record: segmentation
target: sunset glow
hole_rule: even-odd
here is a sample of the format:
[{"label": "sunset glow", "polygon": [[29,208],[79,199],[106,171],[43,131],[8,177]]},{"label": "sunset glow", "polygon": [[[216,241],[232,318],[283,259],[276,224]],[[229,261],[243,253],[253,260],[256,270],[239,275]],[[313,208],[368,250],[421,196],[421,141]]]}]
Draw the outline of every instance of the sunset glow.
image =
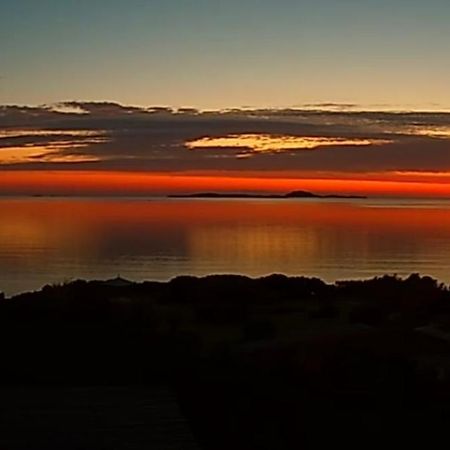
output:
[{"label": "sunset glow", "polygon": [[224,450],[391,447],[402,448],[446,446],[450,417],[450,291],[450,0],[126,0],[0,0],[0,337],[3,343],[0,361],[0,390],[4,412],[0,426],[0,450],[140,449],[197,448]]},{"label": "sunset glow", "polygon": [[[290,2],[282,8],[269,1],[257,8],[244,2],[180,3],[176,9],[168,2],[141,2],[137,5],[91,3],[60,3],[56,9],[46,0],[43,5],[27,1],[23,9],[10,2],[0,6],[4,48],[0,84],[0,196],[13,194],[154,195],[196,191],[279,192],[300,189],[333,194],[446,197],[450,195],[450,99],[448,87],[450,67],[445,55],[450,7],[440,0],[434,7],[413,0],[407,8],[382,0],[380,6],[324,0],[324,8],[308,2]],[[49,70],[53,65],[58,54],[58,70]]]},{"label": "sunset glow", "polygon": [[171,175],[156,173],[99,172],[91,171],[15,171],[2,173],[0,179],[0,191],[18,194],[107,195],[164,195],[170,193],[178,193],[202,191],[235,192],[288,192],[294,190],[307,190],[327,194],[337,192],[348,194],[391,196],[407,196],[450,197],[450,184],[447,179],[441,180],[409,181],[393,176],[391,180],[387,179],[382,180],[358,178],[350,179],[331,178],[307,179],[270,177],[270,173],[263,177],[224,176],[216,173],[208,175],[187,175],[181,174]]}]

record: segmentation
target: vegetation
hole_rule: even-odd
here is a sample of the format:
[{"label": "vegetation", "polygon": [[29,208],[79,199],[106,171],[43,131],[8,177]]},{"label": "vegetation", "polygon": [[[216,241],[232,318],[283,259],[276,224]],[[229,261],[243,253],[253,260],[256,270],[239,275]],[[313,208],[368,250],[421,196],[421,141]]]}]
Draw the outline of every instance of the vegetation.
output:
[{"label": "vegetation", "polygon": [[431,278],[412,275],[406,279],[388,276],[362,281],[348,281],[328,285],[319,279],[273,275],[258,279],[237,276],[179,277],[167,283],[151,282],[124,284],[96,281],[77,281],[57,286],[47,286],[38,292],[22,294],[0,302],[0,383],[4,385],[99,386],[170,384],[176,390],[181,405],[203,449],[265,449],[322,448],[326,445],[343,444],[351,448],[416,444],[426,445],[445,436],[449,424],[450,400],[450,290]]}]

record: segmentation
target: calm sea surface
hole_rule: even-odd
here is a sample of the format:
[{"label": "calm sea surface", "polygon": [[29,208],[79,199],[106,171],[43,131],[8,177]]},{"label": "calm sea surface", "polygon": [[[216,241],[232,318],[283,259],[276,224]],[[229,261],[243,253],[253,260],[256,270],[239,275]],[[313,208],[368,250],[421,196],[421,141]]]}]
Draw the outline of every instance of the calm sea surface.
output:
[{"label": "calm sea surface", "polygon": [[62,282],[77,278],[102,279],[119,275],[134,280],[152,279],[165,280],[180,274],[238,273],[255,276],[277,272],[295,275],[317,276],[329,281],[352,278],[364,278],[386,273],[408,274],[414,272],[431,275],[446,283],[450,283],[450,201],[402,200],[291,200],[107,199],[29,198],[0,198],[0,290],[8,295],[39,288],[44,284]]}]

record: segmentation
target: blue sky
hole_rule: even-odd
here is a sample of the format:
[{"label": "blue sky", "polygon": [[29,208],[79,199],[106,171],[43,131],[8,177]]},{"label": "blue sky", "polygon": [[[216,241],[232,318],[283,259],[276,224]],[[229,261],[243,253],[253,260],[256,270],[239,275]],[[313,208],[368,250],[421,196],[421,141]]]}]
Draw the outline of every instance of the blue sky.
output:
[{"label": "blue sky", "polygon": [[402,109],[438,109],[450,107],[450,60],[447,55],[450,38],[450,2],[446,0],[358,0],[279,0],[226,0],[160,0],[0,0],[0,103],[37,104],[69,100],[111,100],[126,104],[186,106],[217,108],[238,106],[267,107],[297,106],[309,103],[340,102],[379,107],[391,106]]}]

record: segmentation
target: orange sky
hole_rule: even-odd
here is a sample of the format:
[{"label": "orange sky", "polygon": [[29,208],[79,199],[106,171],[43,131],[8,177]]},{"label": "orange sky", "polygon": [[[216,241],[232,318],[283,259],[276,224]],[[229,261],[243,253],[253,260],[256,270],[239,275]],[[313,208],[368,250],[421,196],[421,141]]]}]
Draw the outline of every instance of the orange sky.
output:
[{"label": "orange sky", "polygon": [[286,192],[298,189],[308,190],[319,193],[332,193],[402,196],[450,197],[450,185],[447,174],[404,175],[398,174],[380,180],[368,175],[346,179],[342,177],[336,178],[291,178],[281,177],[279,173],[265,173],[264,176],[253,174],[245,176],[231,173],[226,175],[214,173],[198,175],[150,173],[146,172],[69,171],[13,171],[9,172],[0,172],[0,193],[9,194],[71,194],[76,195],[99,194],[140,195],[163,194],[176,192],[215,191],[247,191]]}]

